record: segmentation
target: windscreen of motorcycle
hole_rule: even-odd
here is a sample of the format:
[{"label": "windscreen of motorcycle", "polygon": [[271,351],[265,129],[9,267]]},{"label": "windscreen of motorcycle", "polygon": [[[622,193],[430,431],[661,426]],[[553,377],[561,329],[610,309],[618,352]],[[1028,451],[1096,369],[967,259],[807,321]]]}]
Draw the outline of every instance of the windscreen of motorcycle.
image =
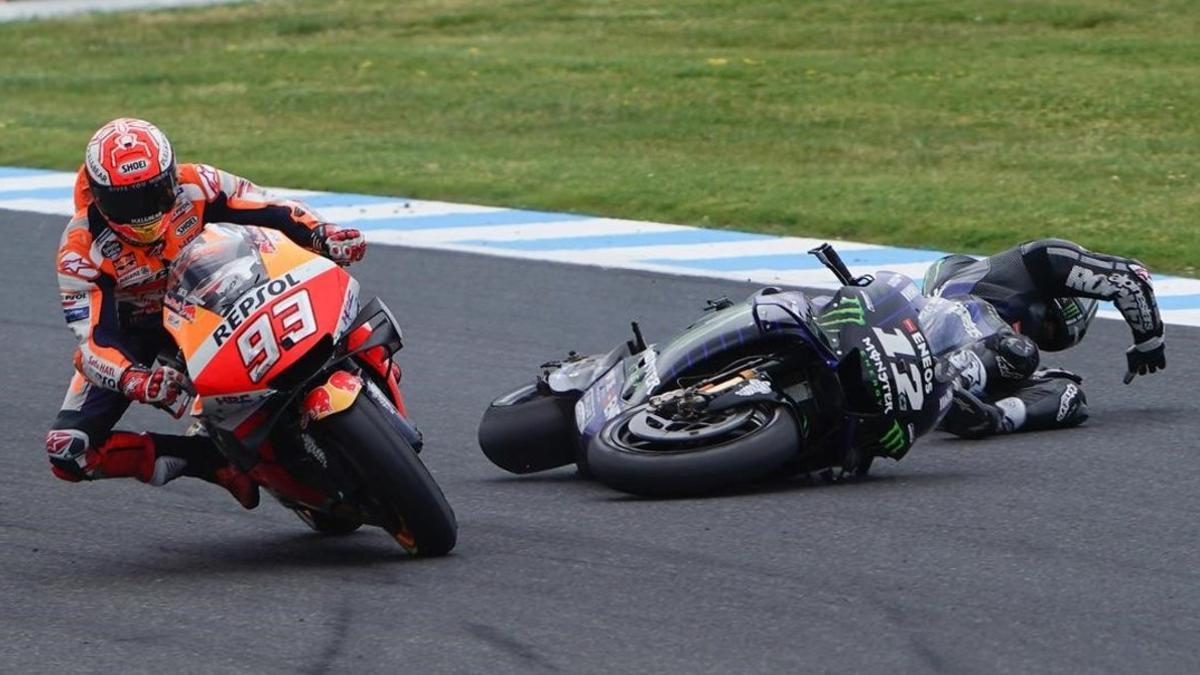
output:
[{"label": "windscreen of motorcycle", "polygon": [[877,454],[898,459],[904,456],[917,438],[933,428],[949,408],[952,392],[950,384],[935,377],[935,352],[918,319],[925,299],[914,282],[908,276],[881,271],[869,285],[843,287],[817,315],[816,323],[839,359],[837,371],[845,395],[847,415],[853,418],[857,436],[851,442],[857,446],[870,448]]},{"label": "windscreen of motorcycle", "polygon": [[956,351],[1003,330],[1008,327],[992,305],[974,296],[967,296],[951,299],[936,297],[924,297],[918,316],[918,322],[935,356],[940,356]]},{"label": "windscreen of motorcycle", "polygon": [[168,293],[173,296],[172,307],[194,305],[219,313],[243,294],[246,290],[262,283],[268,278],[255,236],[262,236],[259,230],[214,224],[207,226],[202,235],[186,246],[172,263],[168,280]]},{"label": "windscreen of motorcycle", "polygon": [[332,353],[334,342],[357,313],[357,283],[333,262],[295,244],[280,232],[252,227],[209,224],[202,235],[188,244],[173,263],[164,305],[163,324],[182,351],[189,376],[207,412],[210,405],[231,405],[275,390],[286,389],[303,380]]}]

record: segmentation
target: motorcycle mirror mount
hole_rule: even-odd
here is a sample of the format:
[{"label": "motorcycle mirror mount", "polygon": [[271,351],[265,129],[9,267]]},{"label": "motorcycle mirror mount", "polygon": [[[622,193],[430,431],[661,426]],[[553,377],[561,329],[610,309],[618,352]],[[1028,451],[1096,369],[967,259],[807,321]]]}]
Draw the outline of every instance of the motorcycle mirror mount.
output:
[{"label": "motorcycle mirror mount", "polygon": [[853,275],[832,245],[826,242],[815,248],[808,250],[809,254],[813,255],[834,274],[844,286],[864,286],[870,284],[874,279],[870,274],[858,278]]},{"label": "motorcycle mirror mount", "polygon": [[643,352],[647,349],[647,345],[642,334],[638,322],[634,321],[630,323],[634,335],[633,339],[627,341],[627,345],[631,355]]}]

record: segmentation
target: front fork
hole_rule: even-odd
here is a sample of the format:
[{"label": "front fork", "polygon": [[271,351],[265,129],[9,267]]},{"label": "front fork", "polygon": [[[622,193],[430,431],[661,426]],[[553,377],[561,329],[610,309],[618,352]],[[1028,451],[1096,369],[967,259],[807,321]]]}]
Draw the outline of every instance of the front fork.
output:
[{"label": "front fork", "polygon": [[[401,370],[391,357],[392,355],[383,345],[364,350],[355,356],[358,361],[378,375],[381,381],[385,384],[392,403],[401,416],[407,419],[406,406],[399,386],[402,375]],[[365,324],[353,330],[347,337],[347,349],[351,351],[358,349],[370,337],[372,330],[370,324]]]}]

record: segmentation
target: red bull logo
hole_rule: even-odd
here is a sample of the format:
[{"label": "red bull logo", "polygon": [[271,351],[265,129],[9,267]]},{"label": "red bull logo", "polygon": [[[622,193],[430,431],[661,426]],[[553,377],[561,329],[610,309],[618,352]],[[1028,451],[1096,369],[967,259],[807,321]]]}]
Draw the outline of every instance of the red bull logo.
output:
[{"label": "red bull logo", "polygon": [[306,426],[310,422],[321,419],[334,413],[332,400],[326,388],[323,386],[311,391],[304,399],[304,414],[302,420],[302,426]]},{"label": "red bull logo", "polygon": [[349,392],[356,393],[361,387],[361,381],[353,375],[344,371],[338,371],[332,375],[329,381],[330,385],[338,389]]},{"label": "red bull logo", "polygon": [[304,399],[302,423],[303,426],[348,409],[353,404],[362,388],[362,381],[352,374],[344,371],[336,371],[326,383],[312,390]]}]

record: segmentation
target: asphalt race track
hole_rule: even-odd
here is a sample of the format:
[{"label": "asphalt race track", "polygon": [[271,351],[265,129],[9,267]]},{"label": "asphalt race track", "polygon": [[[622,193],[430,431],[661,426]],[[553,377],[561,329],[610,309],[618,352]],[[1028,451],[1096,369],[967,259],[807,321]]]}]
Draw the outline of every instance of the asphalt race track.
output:
[{"label": "asphalt race track", "polygon": [[[661,339],[696,316],[706,297],[746,295],[751,285],[378,246],[354,269],[367,295],[379,294],[394,308],[407,336],[403,359],[410,408],[429,441],[424,457],[456,510],[461,527],[458,549],[446,560],[410,560],[380,531],[322,539],[273,502],[244,512],[220,489],[184,478],[158,490],[128,480],[69,485],[51,477],[42,442],[69,379],[72,342],[58,308],[52,261],[63,219],[0,211],[8,242],[0,250],[3,422],[0,458],[0,672],[306,672],[519,673],[540,672],[1197,672],[1200,668],[1200,459],[1194,385],[1200,378],[1200,330],[1169,328],[1169,371],[1121,386],[1128,330],[1117,322],[1098,321],[1083,348],[1046,360],[1084,373],[1094,419],[1080,430],[974,442],[927,438],[902,463],[879,463],[872,480],[833,487],[798,479],[721,497],[672,501],[636,500],[576,479],[571,469],[521,479],[504,473],[485,460],[474,442],[479,415],[492,397],[530,378],[537,364],[569,350],[601,351],[626,338],[629,318],[641,321],[648,340]],[[152,410],[136,410],[124,426],[170,428],[172,420]]]}]

